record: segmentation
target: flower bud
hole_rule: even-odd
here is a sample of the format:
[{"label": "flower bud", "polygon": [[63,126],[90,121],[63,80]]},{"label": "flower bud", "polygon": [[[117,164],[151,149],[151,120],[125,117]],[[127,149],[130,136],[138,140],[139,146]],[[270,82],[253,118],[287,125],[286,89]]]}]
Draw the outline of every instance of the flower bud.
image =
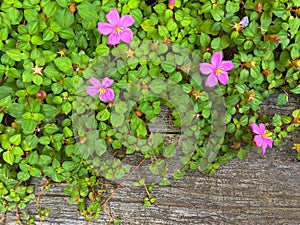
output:
[{"label": "flower bud", "polygon": [[36,99],[41,103],[43,103],[43,101],[46,97],[47,95],[45,91],[42,90],[38,92],[37,93],[35,96]]},{"label": "flower bud", "polygon": [[69,10],[72,14],[73,13],[76,11],[76,6],[72,1],[71,4],[69,6]]},{"label": "flower bud", "polygon": [[280,41],[280,36],[276,34],[273,34],[269,35],[263,35],[264,39],[274,43],[276,43]]},{"label": "flower bud", "polygon": [[269,76],[271,73],[272,72],[268,69],[265,70],[264,69],[262,73],[266,76]]},{"label": "flower bud", "polygon": [[257,5],[255,7],[255,11],[259,13],[262,13],[263,7],[262,3],[261,2],[257,3]]},{"label": "flower bud", "polygon": [[138,110],[136,110],[136,115],[139,117],[143,116],[142,115],[142,113]]},{"label": "flower bud", "polygon": [[174,8],[175,2],[175,0],[170,0],[168,4],[168,8],[171,10],[175,9]]}]

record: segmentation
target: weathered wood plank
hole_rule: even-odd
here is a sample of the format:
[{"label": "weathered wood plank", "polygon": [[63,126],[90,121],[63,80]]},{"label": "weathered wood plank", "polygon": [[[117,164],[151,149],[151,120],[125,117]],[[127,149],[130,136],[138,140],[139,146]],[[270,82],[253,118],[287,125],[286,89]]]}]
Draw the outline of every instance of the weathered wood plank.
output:
[{"label": "weathered wood plank", "polygon": [[[299,190],[300,184],[300,162],[295,160],[297,152],[291,149],[293,143],[300,141],[300,129],[289,135],[280,146],[268,151],[263,157],[254,150],[243,160],[235,159],[231,162],[221,167],[213,178],[196,171],[190,171],[183,179],[172,182],[171,186],[163,187],[156,186],[153,191],[152,196],[157,198],[156,204],[149,207],[143,206],[143,198],[147,196],[143,187],[133,187],[130,180],[124,183],[108,204],[108,208],[114,217],[123,219],[121,224],[170,224],[174,225],[189,224],[286,224],[295,225],[300,223],[300,194]],[[41,200],[42,207],[51,208],[51,215],[44,221],[42,225],[73,225],[86,224],[83,218],[78,214],[76,206],[67,204],[68,197],[63,192],[64,184],[57,184],[43,194]],[[292,95],[288,104],[282,107],[275,106],[277,102],[275,98],[262,106],[264,112],[271,113],[289,114],[300,105],[300,97]],[[90,223],[90,225],[105,225],[109,220],[108,216],[101,212],[101,219]],[[32,180],[35,187],[35,193],[40,192],[41,180]],[[14,224],[15,218],[11,213],[7,215],[6,225]],[[36,211],[36,206],[32,203],[27,210],[32,213]]]}]

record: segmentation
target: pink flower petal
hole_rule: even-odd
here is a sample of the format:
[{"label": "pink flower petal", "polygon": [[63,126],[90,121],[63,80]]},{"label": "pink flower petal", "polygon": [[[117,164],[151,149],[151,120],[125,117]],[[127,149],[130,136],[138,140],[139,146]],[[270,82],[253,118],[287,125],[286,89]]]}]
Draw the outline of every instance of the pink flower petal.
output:
[{"label": "pink flower petal", "polygon": [[87,86],[86,89],[87,94],[91,96],[95,96],[99,91],[99,88],[95,86]]},{"label": "pink flower petal", "polygon": [[213,70],[213,66],[209,63],[200,63],[199,68],[199,69],[201,73],[206,75],[211,74]]},{"label": "pink flower petal", "polygon": [[108,38],[108,44],[111,45],[115,45],[120,43],[121,39],[120,34],[115,34],[111,33]]},{"label": "pink flower petal", "polygon": [[132,41],[133,37],[133,35],[132,31],[128,28],[124,29],[120,34],[120,37],[123,42],[127,44],[128,44]]},{"label": "pink flower petal", "polygon": [[256,142],[257,147],[261,147],[263,144],[263,137],[262,139],[261,135],[256,135],[253,140],[254,140],[255,144]]},{"label": "pink flower petal", "polygon": [[257,134],[261,134],[262,136],[263,132],[261,132],[261,130],[259,126],[253,122],[251,124],[252,132],[256,133]]},{"label": "pink flower petal", "polygon": [[216,76],[212,75],[209,75],[206,80],[205,85],[205,86],[210,87],[214,87],[218,82],[218,78],[217,80]]},{"label": "pink flower petal", "polygon": [[109,87],[110,86],[114,83],[114,80],[111,79],[107,77],[105,77],[102,82],[102,86],[105,88]]},{"label": "pink flower petal", "polygon": [[115,97],[114,92],[114,90],[110,88],[108,88],[107,87],[105,95],[106,93],[108,100],[113,101],[114,97]]},{"label": "pink flower petal", "polygon": [[131,26],[135,23],[135,19],[130,15],[123,15],[120,20],[120,27],[127,27]]},{"label": "pink flower petal", "polygon": [[114,98],[114,91],[112,89],[108,88],[106,88],[106,92],[103,94],[99,94],[99,99],[104,102],[108,101],[112,101]]},{"label": "pink flower petal", "polygon": [[119,25],[120,19],[119,13],[118,12],[116,8],[115,8],[111,10],[107,13],[106,18],[109,23],[114,26]]},{"label": "pink flower petal", "polygon": [[100,34],[107,35],[113,32],[114,28],[111,24],[104,22],[98,22],[98,31]]},{"label": "pink flower petal", "polygon": [[265,143],[271,148],[272,148],[273,140],[269,139],[265,139]]},{"label": "pink flower petal", "polygon": [[228,76],[227,72],[224,72],[217,77],[220,83],[224,85],[226,85],[228,82]]},{"label": "pink flower petal", "polygon": [[101,83],[97,78],[93,77],[92,76],[89,80],[89,81],[92,85],[97,87],[99,89],[101,87]]},{"label": "pink flower petal", "polygon": [[259,126],[261,133],[259,134],[263,134],[261,135],[265,134],[265,125],[261,123],[260,122]]},{"label": "pink flower petal", "polygon": [[221,65],[225,71],[226,71],[230,70],[234,68],[234,64],[230,61],[222,61]]},{"label": "pink flower petal", "polygon": [[220,66],[222,62],[222,52],[216,52],[216,54],[215,52],[211,58],[211,61],[210,61],[213,66],[214,67],[216,68]]},{"label": "pink flower petal", "polygon": [[262,155],[264,155],[266,151],[267,144],[264,142],[262,144]]}]

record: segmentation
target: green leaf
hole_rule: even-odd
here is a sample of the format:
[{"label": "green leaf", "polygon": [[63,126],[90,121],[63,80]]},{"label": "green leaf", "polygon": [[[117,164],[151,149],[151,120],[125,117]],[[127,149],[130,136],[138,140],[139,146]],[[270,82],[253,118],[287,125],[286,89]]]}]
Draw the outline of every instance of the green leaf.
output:
[{"label": "green leaf", "polygon": [[144,20],[142,24],[141,23],[141,27],[143,28],[143,31],[144,29],[147,33],[151,27],[155,27],[154,26],[151,21],[150,19],[145,19],[147,20]]},{"label": "green leaf", "polygon": [[165,91],[166,89],[166,85],[164,81],[160,79],[155,79],[157,80],[153,80],[149,85],[149,89],[150,87],[151,91],[155,93],[155,94],[159,94]]},{"label": "green leaf", "polygon": [[36,127],[37,123],[32,120],[26,120],[21,123],[21,124],[23,131],[25,134],[29,134],[33,133]]},{"label": "green leaf", "polygon": [[35,151],[32,152],[32,154],[31,152],[27,158],[27,162],[32,165],[34,165],[38,164],[39,160],[39,156],[37,152]]},{"label": "green leaf", "polygon": [[39,86],[41,85],[43,81],[43,77],[39,75],[34,75],[32,79],[33,83]]},{"label": "green leaf", "polygon": [[71,103],[67,102],[65,102],[62,106],[62,113],[66,114],[66,115],[70,113],[72,109],[72,107]]},{"label": "green leaf", "polygon": [[212,8],[211,13],[215,21],[219,21],[222,20],[223,16],[224,18],[224,12],[221,8],[217,7],[213,9]]},{"label": "green leaf", "polygon": [[247,150],[241,149],[238,153],[238,155],[237,155],[239,159],[244,159],[246,156],[248,152]]},{"label": "green leaf", "polygon": [[165,150],[163,154],[164,157],[169,158],[173,157],[176,153],[176,148],[174,144],[173,143],[169,145],[168,145]]},{"label": "green leaf", "polygon": [[95,152],[96,152],[98,156],[100,156],[104,154],[107,148],[107,145],[104,139],[98,139],[100,140],[96,140],[95,143]]},{"label": "green leaf", "polygon": [[296,94],[300,94],[300,84],[298,84],[296,88],[289,90],[293,93]]},{"label": "green leaf", "polygon": [[56,12],[58,8],[58,6],[56,2],[49,2],[46,4],[45,5],[43,9],[44,14],[48,17],[53,17],[51,16],[55,15]]},{"label": "green leaf", "polygon": [[62,168],[66,171],[70,171],[74,170],[77,166],[77,164],[73,161],[66,161],[62,164]]},{"label": "green leaf", "polygon": [[113,112],[112,111],[110,121],[113,127],[119,127],[123,125],[124,123],[125,118],[123,114],[120,114]]},{"label": "green leaf", "polygon": [[123,113],[127,112],[128,108],[127,104],[124,102],[119,102],[117,103],[116,103],[115,107],[115,111],[120,114],[125,114]]},{"label": "green leaf", "polygon": [[43,136],[38,139],[40,140],[38,140],[40,144],[45,145],[51,144],[50,143],[50,137],[47,136]]},{"label": "green leaf", "polygon": [[160,4],[157,4],[153,7],[155,12],[159,15],[164,15],[167,8],[166,4],[162,3],[158,3]]},{"label": "green leaf", "polygon": [[26,90],[29,95],[33,95],[37,94],[40,89],[40,87],[36,85],[30,85],[26,87]]},{"label": "green leaf", "polygon": [[288,96],[285,94],[280,94],[278,97],[277,101],[277,105],[280,105],[278,106],[286,104],[288,101]]},{"label": "green leaf", "polygon": [[172,74],[171,75],[169,79],[171,81],[176,82],[174,83],[178,83],[182,80],[182,76],[181,73],[177,72]]},{"label": "green leaf", "polygon": [[176,22],[171,18],[170,18],[167,23],[166,27],[168,31],[175,31],[178,27]]},{"label": "green leaf", "polygon": [[0,100],[0,108],[5,107],[9,108],[9,107],[11,104],[12,103],[11,96],[7,96],[1,99]]},{"label": "green leaf", "polygon": [[29,22],[33,22],[37,20],[38,18],[38,12],[36,10],[32,9],[25,9],[24,12],[24,16],[27,21],[27,22],[31,23]]},{"label": "green leaf", "polygon": [[12,50],[7,50],[6,53],[9,57],[10,58],[15,61],[20,61],[27,58],[27,56],[18,49],[10,49]]},{"label": "green leaf", "polygon": [[66,72],[72,68],[72,63],[71,59],[70,59],[66,57],[58,57],[60,58],[56,58],[54,61],[55,64],[61,71],[66,73]]},{"label": "green leaf", "polygon": [[22,171],[17,174],[17,179],[21,181],[25,181],[29,179],[30,177],[29,173],[26,171]]},{"label": "green leaf", "polygon": [[100,121],[105,121],[109,119],[111,114],[110,113],[108,110],[109,109],[105,109],[101,111],[97,114],[96,119]]},{"label": "green leaf", "polygon": [[17,134],[12,136],[9,138],[10,143],[14,145],[20,145],[21,141],[21,134]]},{"label": "green leaf", "polygon": [[231,14],[238,12],[240,10],[240,6],[239,2],[235,2],[227,1],[226,6],[226,11],[229,13],[233,13]]},{"label": "green leaf", "polygon": [[211,43],[211,47],[214,49],[220,49],[221,47],[221,38],[219,37],[215,38],[214,38]]},{"label": "green leaf", "polygon": [[20,73],[17,69],[13,68],[9,68],[9,69],[6,74],[8,76],[6,77],[15,78],[20,78],[21,77]]},{"label": "green leaf", "polygon": [[201,33],[200,38],[200,42],[201,46],[205,47],[209,46],[211,40],[209,35],[205,33]]},{"label": "green leaf", "polygon": [[14,155],[11,151],[7,151],[3,153],[3,157],[4,161],[11,165],[13,164],[14,160]]},{"label": "green leaf", "polygon": [[95,20],[95,22],[98,18],[98,17],[95,6],[94,6],[90,3],[86,1],[80,3],[77,7],[78,12],[81,17],[86,20]]},{"label": "green leaf", "polygon": [[95,50],[98,55],[101,56],[105,56],[109,54],[109,50],[110,50],[108,46],[104,44],[101,44],[97,46],[96,50]]},{"label": "green leaf", "polygon": [[49,104],[44,104],[43,103],[42,108],[41,112],[45,115],[46,118],[55,119],[56,116],[60,113],[59,109],[56,109],[58,108],[54,106]]},{"label": "green leaf", "polygon": [[56,12],[56,20],[62,28],[68,28],[73,24],[74,20],[74,14],[71,13],[68,8],[58,8],[58,10]]},{"label": "green leaf", "polygon": [[160,26],[159,24],[158,28],[158,32],[160,36],[165,37],[168,35],[168,31],[166,27],[164,26]]},{"label": "green leaf", "polygon": [[45,132],[49,134],[51,134],[55,133],[58,129],[57,125],[53,124],[46,124],[44,128]]},{"label": "green leaf", "polygon": [[175,65],[171,63],[163,62],[161,65],[163,70],[168,73],[171,73],[175,71],[176,67]]},{"label": "green leaf", "polygon": [[42,173],[41,170],[38,169],[34,167],[30,167],[29,171],[30,175],[36,177],[40,177]]}]

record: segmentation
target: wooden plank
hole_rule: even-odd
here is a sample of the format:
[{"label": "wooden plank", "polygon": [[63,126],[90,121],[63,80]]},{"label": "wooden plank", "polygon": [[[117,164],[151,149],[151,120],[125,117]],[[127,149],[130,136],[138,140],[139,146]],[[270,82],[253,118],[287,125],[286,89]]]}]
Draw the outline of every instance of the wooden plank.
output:
[{"label": "wooden plank", "polygon": [[[254,150],[243,160],[236,159],[220,168],[214,177],[209,177],[197,171],[191,171],[181,180],[173,181],[171,185],[166,187],[155,186],[152,196],[157,198],[156,204],[149,207],[143,206],[143,199],[146,195],[145,189],[141,187],[135,187],[131,186],[132,179],[124,183],[108,204],[108,208],[114,217],[123,219],[121,224],[176,224],[247,224],[300,224],[300,194],[299,190],[300,184],[300,164],[296,159],[297,152],[291,149],[293,143],[300,140],[300,128],[293,133],[279,146],[269,151],[263,156]],[[86,224],[83,218],[78,214],[76,206],[67,204],[68,197],[63,192],[64,184],[57,184],[43,194],[41,200],[42,207],[51,208],[51,215],[44,221],[42,225],[73,225]],[[272,113],[289,114],[300,105],[300,98],[296,96],[290,96],[290,101],[287,105],[282,107],[275,106],[276,98],[264,106],[264,112],[268,113],[272,104]],[[100,219],[89,224],[91,225],[108,224],[109,218],[102,212]],[[32,180],[32,184],[35,185],[35,193],[39,192],[42,182],[41,180]],[[5,223],[9,225],[14,224],[15,216],[10,212]],[[36,207],[33,202],[27,209],[29,213],[36,212]]]}]

